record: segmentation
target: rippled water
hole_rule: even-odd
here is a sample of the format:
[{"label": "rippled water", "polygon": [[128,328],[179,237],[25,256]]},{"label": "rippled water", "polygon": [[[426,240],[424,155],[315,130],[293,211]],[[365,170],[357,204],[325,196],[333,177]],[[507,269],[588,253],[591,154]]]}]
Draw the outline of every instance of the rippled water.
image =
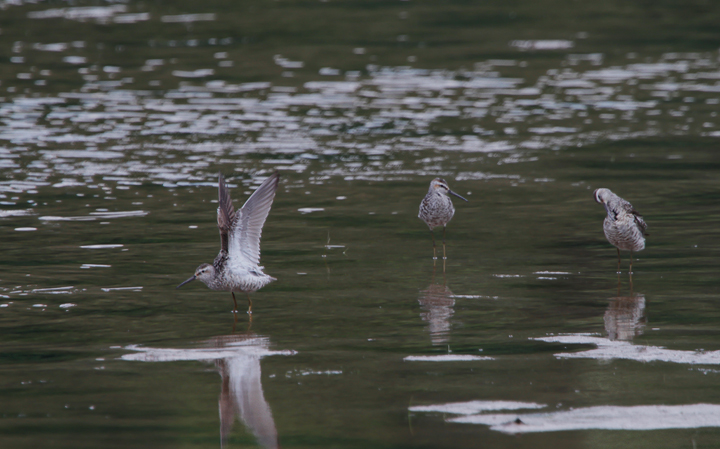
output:
[{"label": "rippled water", "polygon": [[[678,10],[668,5],[559,5],[551,1],[522,5],[404,2],[254,2],[191,4],[22,2],[0,2],[0,237],[1,421],[1,447],[556,447],[716,447],[720,441],[718,249],[720,59],[716,29],[720,8],[699,2]],[[233,321],[231,296],[196,284],[174,290],[200,263],[212,261],[218,249],[215,217],[218,171],[226,176],[237,208],[268,173],[281,172],[280,188],[263,232],[262,265],[279,280],[253,295],[253,320],[243,313]],[[616,274],[616,252],[602,236],[603,208],[591,199],[597,187],[608,187],[631,202],[649,224],[647,249],[635,255],[631,284],[626,253],[620,275]],[[416,212],[431,179],[438,175],[465,198],[447,229],[448,261],[433,263],[431,238]]]}]

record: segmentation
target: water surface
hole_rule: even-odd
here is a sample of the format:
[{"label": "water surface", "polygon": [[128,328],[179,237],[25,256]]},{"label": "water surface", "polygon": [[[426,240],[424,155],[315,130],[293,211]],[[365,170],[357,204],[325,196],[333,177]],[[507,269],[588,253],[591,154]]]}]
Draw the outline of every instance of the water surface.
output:
[{"label": "water surface", "polygon": [[[96,3],[5,2],[1,6],[0,111],[0,326],[2,330],[0,432],[3,447],[498,447],[715,447],[720,439],[717,279],[719,166],[717,157],[720,66],[716,28],[720,8],[700,2],[677,8],[669,4],[575,5],[546,1],[518,5],[380,1],[374,2]],[[226,176],[237,207],[275,169],[281,173],[280,189],[263,232],[262,265],[278,281],[253,295],[254,314],[233,320],[231,295],[196,284],[174,290],[200,263],[212,261],[219,247],[215,217],[218,171]],[[602,235],[603,208],[591,199],[598,187],[608,187],[633,203],[649,224],[647,249],[635,255],[631,284],[626,254],[618,275],[615,250]],[[438,175],[465,197],[447,231],[448,260],[433,262],[430,235],[416,212],[432,178]]]}]

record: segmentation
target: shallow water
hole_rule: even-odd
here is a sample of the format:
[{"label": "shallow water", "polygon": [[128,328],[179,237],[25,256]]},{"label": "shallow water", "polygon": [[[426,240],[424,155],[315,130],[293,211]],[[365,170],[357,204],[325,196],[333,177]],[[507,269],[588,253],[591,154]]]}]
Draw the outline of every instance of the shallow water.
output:
[{"label": "shallow water", "polygon": [[[0,328],[2,332],[0,404],[1,447],[499,447],[716,447],[720,441],[720,348],[717,264],[720,72],[716,26],[720,8],[698,2],[678,11],[670,5],[563,5],[548,1],[524,5],[404,2],[344,3],[303,2],[186,4],[2,2],[0,113]],[[241,312],[235,324],[230,295],[193,284],[174,290],[200,263],[212,261],[218,248],[215,214],[218,171],[226,175],[237,207],[273,170],[281,171],[281,184],[262,236],[262,265],[279,280],[253,295],[253,319]],[[603,208],[591,199],[597,187],[608,187],[633,203],[649,224],[647,250],[634,255],[632,285],[626,253],[618,276],[615,252],[602,235]],[[430,235],[416,212],[431,179],[439,175],[470,202],[456,201],[456,216],[447,228],[448,261],[433,263]]]}]

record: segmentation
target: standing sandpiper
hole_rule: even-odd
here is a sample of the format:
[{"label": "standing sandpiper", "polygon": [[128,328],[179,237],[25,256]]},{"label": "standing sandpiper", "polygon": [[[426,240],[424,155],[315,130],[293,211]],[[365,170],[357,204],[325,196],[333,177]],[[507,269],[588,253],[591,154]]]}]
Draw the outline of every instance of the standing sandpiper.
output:
[{"label": "standing sandpiper", "polygon": [[617,248],[618,256],[618,273],[620,270],[620,250],[630,250],[630,275],[632,275],[632,253],[640,251],[645,248],[645,238],[647,226],[642,217],[634,208],[630,203],[615,194],[608,189],[601,188],[594,191],[594,198],[596,202],[603,204],[607,212],[607,216],[604,220],[603,227],[605,236],[609,242]]},{"label": "standing sandpiper", "polygon": [[455,210],[452,202],[448,195],[449,194],[453,195],[467,202],[468,200],[451,190],[445,180],[441,178],[436,178],[431,181],[428,193],[421,202],[418,217],[426,223],[430,229],[433,241],[433,258],[437,260],[436,247],[433,228],[439,226],[443,226],[443,259],[446,259],[445,238],[445,229],[447,224],[453,217]]},{"label": "standing sandpiper", "polygon": [[260,240],[262,228],[270,210],[278,186],[279,174],[276,172],[264,181],[248,199],[240,210],[234,211],[229,191],[221,174],[219,174],[219,205],[217,211],[217,219],[221,240],[221,250],[212,264],[203,263],[196,270],[194,275],[176,287],[176,289],[196,279],[201,281],[213,290],[230,291],[234,300],[235,308],[233,312],[237,312],[237,304],[234,292],[247,292],[249,306],[248,313],[252,315],[252,303],[249,294],[267,285],[276,279],[264,273],[258,264],[260,256]]}]

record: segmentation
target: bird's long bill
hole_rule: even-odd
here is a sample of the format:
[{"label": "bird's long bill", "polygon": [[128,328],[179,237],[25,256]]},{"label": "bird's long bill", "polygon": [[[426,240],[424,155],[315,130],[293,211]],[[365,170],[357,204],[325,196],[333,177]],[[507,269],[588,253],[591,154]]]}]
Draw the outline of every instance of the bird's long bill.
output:
[{"label": "bird's long bill", "polygon": [[190,282],[195,280],[196,278],[196,276],[194,274],[193,276],[183,282],[176,287],[176,289],[177,289]]},{"label": "bird's long bill", "polygon": [[467,202],[468,202],[468,200],[455,192],[451,190],[450,189],[449,193]]}]

